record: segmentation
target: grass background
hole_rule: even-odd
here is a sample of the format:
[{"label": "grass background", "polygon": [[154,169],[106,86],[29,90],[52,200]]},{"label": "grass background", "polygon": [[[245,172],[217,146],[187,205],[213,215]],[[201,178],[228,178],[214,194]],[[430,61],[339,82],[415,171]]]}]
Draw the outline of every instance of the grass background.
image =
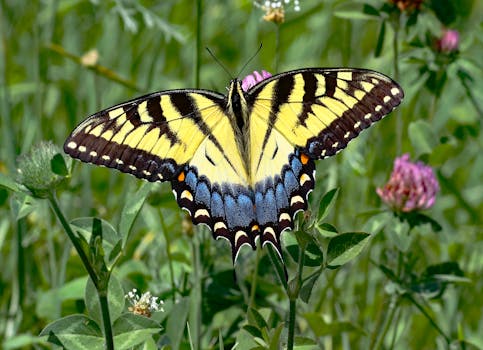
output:
[{"label": "grass background", "polygon": [[[263,12],[249,1],[205,1],[199,31],[195,30],[198,15],[193,1],[36,1],[0,1],[0,54],[1,172],[15,179],[17,158],[45,139],[61,146],[69,132],[88,115],[119,102],[156,90],[196,87],[198,66],[200,87],[224,92],[230,78],[204,49],[198,57],[197,45],[210,48],[232,74],[242,76],[258,68],[274,73],[297,68],[347,66],[374,69],[394,77],[394,31],[388,26],[379,58],[374,55],[381,21],[353,18],[358,7],[347,1],[302,1],[300,13],[287,6],[286,22],[278,27],[261,19]],[[482,125],[482,3],[468,0],[443,2],[455,10],[455,18],[445,25],[458,29],[462,38],[457,60],[444,68],[447,77],[438,96],[427,85],[428,72],[419,70],[423,63],[437,72],[439,63],[431,60],[432,45],[414,46],[415,42],[439,36],[444,25],[432,2],[426,0],[415,25],[400,30],[397,79],[407,95],[399,110],[402,126],[394,113],[363,134],[341,154],[318,163],[316,189],[310,197],[315,201],[328,190],[338,186],[341,192],[327,221],[344,231],[367,231],[373,234],[371,243],[356,260],[340,269],[326,271],[317,282],[309,304],[299,303],[297,333],[316,340],[319,348],[368,348],[382,331],[389,302],[387,277],[371,262],[393,263],[397,258],[395,236],[382,227],[374,211],[385,208],[374,191],[388,179],[394,158],[407,151],[435,168],[442,189],[429,215],[444,227],[438,234],[426,227],[413,232],[407,242],[408,274],[421,274],[427,266],[447,261],[456,261],[470,282],[449,286],[437,299],[424,298],[424,306],[451,340],[464,339],[483,349],[482,294],[482,196],[483,192]],[[250,348],[253,341],[241,327],[247,319],[246,310],[256,262],[260,258],[254,307],[268,318],[268,330],[283,322],[288,304],[265,255],[244,250],[237,265],[238,285],[233,284],[230,252],[227,243],[212,241],[209,231],[191,227],[171,196],[169,185],[155,185],[136,222],[116,274],[126,291],[133,287],[149,291],[167,300],[161,323],[180,327],[180,348],[189,348],[185,322],[171,311],[176,301],[184,300],[187,304],[187,318],[197,339],[195,348],[219,348],[219,334],[228,346],[240,340],[240,348]],[[85,272],[46,202],[14,194],[2,188],[0,194],[0,342],[6,348],[46,348],[34,338],[47,324],[60,317],[84,311],[83,299]],[[122,208],[139,188],[142,182],[124,174],[76,162],[71,181],[59,193],[59,200],[68,218],[99,216],[118,227]],[[384,346],[399,349],[446,349],[449,345],[413,304],[402,300]],[[92,49],[98,51],[100,71],[79,63],[79,59]],[[313,315],[323,318],[328,333],[319,334],[310,322]],[[470,76],[471,100],[457,75],[461,68]],[[241,68],[262,43],[262,50],[242,73]],[[202,305],[189,304],[190,296],[197,292]],[[289,260],[289,274],[295,270],[295,263]],[[370,1],[379,8],[384,1]]]}]

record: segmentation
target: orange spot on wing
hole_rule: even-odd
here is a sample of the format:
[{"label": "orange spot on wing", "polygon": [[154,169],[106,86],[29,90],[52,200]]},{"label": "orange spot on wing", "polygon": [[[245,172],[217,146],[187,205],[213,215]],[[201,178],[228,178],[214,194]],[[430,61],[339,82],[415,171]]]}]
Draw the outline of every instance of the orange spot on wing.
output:
[{"label": "orange spot on wing", "polygon": [[300,159],[302,163],[302,164],[306,165],[308,163],[309,159],[310,158],[306,155],[302,153],[300,157]]},{"label": "orange spot on wing", "polygon": [[259,226],[255,224],[256,225],[253,225],[251,229],[253,231],[251,232],[259,231]]},{"label": "orange spot on wing", "polygon": [[185,179],[185,173],[182,171],[178,176],[178,180],[179,182],[183,182]]}]

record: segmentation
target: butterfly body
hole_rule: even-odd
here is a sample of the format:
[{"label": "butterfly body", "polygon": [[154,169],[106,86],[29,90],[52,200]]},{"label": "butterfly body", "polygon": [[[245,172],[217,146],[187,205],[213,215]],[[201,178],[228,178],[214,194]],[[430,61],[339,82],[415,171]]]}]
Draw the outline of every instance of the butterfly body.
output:
[{"label": "butterfly body", "polygon": [[70,155],[83,161],[114,168],[151,181],[170,181],[178,204],[189,212],[194,223],[207,225],[212,231],[215,238],[225,238],[230,241],[234,261],[242,245],[255,246],[255,238],[260,237],[262,244],[271,243],[281,254],[280,235],[284,230],[294,228],[293,220],[296,213],[307,208],[307,197],[315,183],[315,160],[333,155],[342,149],[364,129],[391,111],[403,98],[402,88],[382,74],[367,70],[311,68],[283,73],[264,80],[247,91],[243,91],[241,81],[233,79],[226,96],[206,90],[174,90],[155,93],[138,98],[94,114],[76,128],[65,142],[64,149]]}]

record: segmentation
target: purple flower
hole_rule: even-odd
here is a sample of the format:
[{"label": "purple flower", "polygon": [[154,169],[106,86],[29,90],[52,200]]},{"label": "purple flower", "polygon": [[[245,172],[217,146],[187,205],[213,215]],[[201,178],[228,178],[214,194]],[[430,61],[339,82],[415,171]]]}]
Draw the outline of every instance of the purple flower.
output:
[{"label": "purple flower", "polygon": [[260,74],[258,71],[255,71],[251,74],[246,76],[242,81],[242,88],[245,92],[246,91],[257,84],[258,83],[272,76],[273,75],[263,69]]},{"label": "purple flower", "polygon": [[382,188],[377,188],[376,192],[384,202],[397,212],[409,212],[429,208],[434,204],[436,195],[439,190],[439,185],[432,169],[432,168],[420,162],[414,163],[410,161],[409,154],[405,154],[400,157],[395,159],[394,166],[391,176],[387,184]]},{"label": "purple flower", "polygon": [[437,42],[437,49],[442,52],[453,52],[457,50],[459,45],[459,32],[455,30],[444,30],[444,31],[441,37]]}]

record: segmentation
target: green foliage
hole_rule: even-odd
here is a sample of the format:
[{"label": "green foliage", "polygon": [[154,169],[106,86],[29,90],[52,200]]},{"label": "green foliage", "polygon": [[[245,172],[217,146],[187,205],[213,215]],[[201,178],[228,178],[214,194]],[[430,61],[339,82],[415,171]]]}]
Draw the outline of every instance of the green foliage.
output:
[{"label": "green foliage", "polygon": [[[57,1],[31,2],[6,0],[0,3],[0,232],[0,349],[51,348],[61,344],[68,349],[103,348],[109,331],[116,349],[230,349],[237,343],[237,349],[277,349],[292,342],[295,349],[449,349],[483,349],[481,303],[483,187],[482,122],[483,91],[481,1],[426,0],[418,10],[402,11],[390,1],[300,1],[300,13],[286,7],[284,23],[276,25],[262,20],[263,11],[249,2],[203,2],[199,32],[195,26],[197,11],[192,1]],[[199,49],[208,46],[234,76],[262,42],[263,48],[241,76],[257,68],[275,72],[310,66],[353,66],[378,70],[398,80],[406,94],[401,107],[349,145],[340,155],[318,162],[317,181],[308,211],[299,214],[295,231],[282,234],[286,269],[270,246],[254,253],[243,249],[233,272],[228,244],[213,240],[205,228],[193,228],[173,200],[169,185],[146,184],[124,174],[71,161],[59,148],[75,125],[93,112],[136,96],[158,90],[194,87],[199,75],[200,87],[223,92],[229,79],[215,60]],[[434,206],[425,212],[391,213],[374,192],[389,176],[394,158],[406,152],[434,168],[441,188]],[[165,301],[164,312],[155,311],[150,318],[131,312],[124,296],[132,288],[153,293]],[[457,29],[460,34],[458,49],[448,52],[437,48],[444,29]]]}]

